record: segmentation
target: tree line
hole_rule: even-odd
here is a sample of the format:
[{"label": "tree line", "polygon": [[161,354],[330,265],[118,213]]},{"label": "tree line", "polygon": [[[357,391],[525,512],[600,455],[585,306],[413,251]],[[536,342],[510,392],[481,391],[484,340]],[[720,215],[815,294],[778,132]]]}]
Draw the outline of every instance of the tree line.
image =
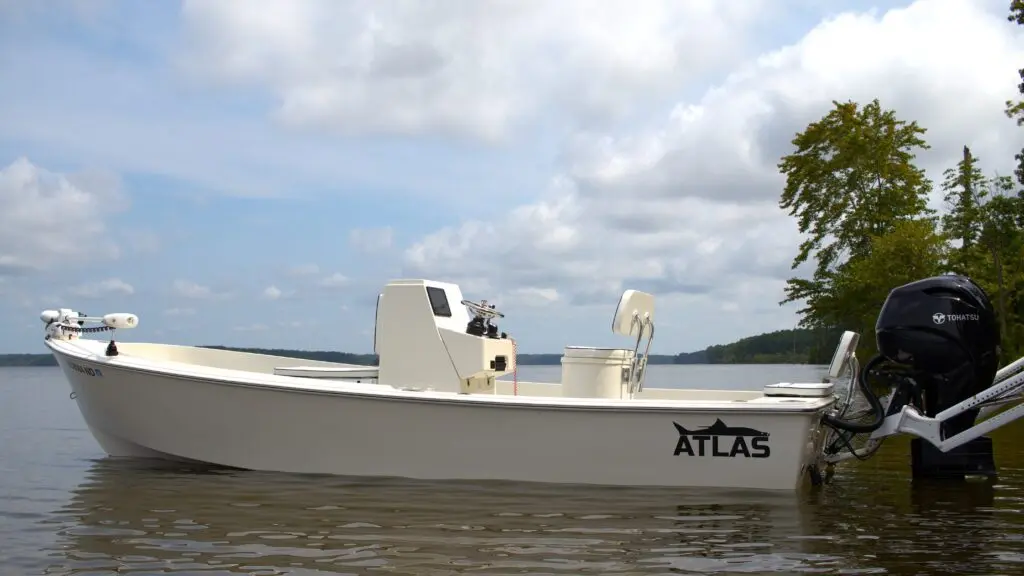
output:
[{"label": "tree line", "polygon": [[[713,345],[701,350],[676,354],[651,354],[647,362],[652,365],[684,364],[826,364],[830,361],[841,331],[814,329],[794,329],[776,331],[743,338],[730,344]],[[376,366],[380,359],[375,354],[358,354],[342,352],[229,347],[216,345],[203,347],[302,359]],[[561,353],[520,353],[517,357],[518,364],[524,366],[561,365]]]},{"label": "tree line", "polygon": [[673,363],[678,364],[829,364],[837,342],[841,334],[841,330],[831,329],[786,329],[747,337],[729,344],[710,346],[703,350],[675,355]]},{"label": "tree line", "polygon": [[[988,293],[996,309],[1002,337],[1002,354],[1004,363],[1024,354],[1024,188],[1024,150],[1006,152],[1014,158],[1016,168],[1011,176],[986,170],[984,160],[973,153],[969,142],[964,143],[958,162],[944,171],[941,182],[933,183],[916,163],[917,155],[930,148],[925,138],[928,130],[884,107],[877,98],[865,104],[834,101],[831,111],[799,132],[792,141],[795,151],[781,158],[778,167],[787,180],[778,205],[797,219],[799,230],[805,237],[792,263],[793,270],[805,262],[815,264],[811,278],[792,278],[787,282],[785,298],[780,304],[802,301],[800,327],[837,333],[846,328],[861,333],[862,358],[874,353],[874,322],[890,289],[924,277],[950,272],[968,275]],[[1004,111],[1009,120],[1024,126],[1024,99],[1006,101]],[[1008,21],[1024,26],[1024,0],[1012,1]],[[939,186],[946,206],[941,213],[928,207],[928,196]],[[1024,69],[1019,70],[1018,94],[1024,95]]]},{"label": "tree line", "polygon": [[[729,344],[711,346],[702,350],[672,355],[651,354],[648,364],[691,364],[808,363],[825,364],[830,360],[838,334],[819,330],[796,329],[779,331],[748,337]],[[320,350],[304,350],[234,347],[218,345],[201,346],[207,348],[272,355],[289,358],[372,366],[378,365],[379,359],[377,355]],[[57,366],[56,360],[51,353],[41,354],[0,354],[0,367]],[[560,365],[562,354],[524,353],[517,357],[519,365]]]}]

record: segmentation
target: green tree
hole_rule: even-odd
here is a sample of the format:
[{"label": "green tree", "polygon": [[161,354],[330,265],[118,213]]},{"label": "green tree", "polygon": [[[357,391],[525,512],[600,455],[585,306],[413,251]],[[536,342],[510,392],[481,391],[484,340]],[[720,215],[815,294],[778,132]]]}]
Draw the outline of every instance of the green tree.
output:
[{"label": "green tree", "polygon": [[978,241],[978,248],[973,254],[971,274],[993,298],[999,319],[1003,342],[1003,361],[1011,361],[1024,354],[1024,193],[1013,194],[1013,180],[1008,177],[998,177],[991,180],[989,201],[984,204],[982,212],[983,224]]},{"label": "green tree", "polygon": [[[984,246],[988,274],[980,274],[981,279],[988,282],[984,287],[995,297],[1003,338],[1003,359],[1007,361],[1024,354],[1024,230],[1024,192],[1011,193],[1014,186],[1012,179],[1002,178],[994,186],[998,192],[986,206],[986,220],[980,241]],[[1024,125],[1024,100],[1007,100],[1005,110],[1006,115],[1017,122],[1018,126]],[[1020,26],[1024,24],[1024,0],[1011,0],[1007,20]],[[1014,173],[1017,183],[1024,185],[1024,147],[1015,154],[1016,166]],[[1024,95],[1024,67],[1017,71],[1020,81],[1017,87],[1019,95]]]},{"label": "green tree", "polygon": [[[1024,125],[1024,100],[1006,100],[1005,112],[1007,116],[1016,121],[1018,126]],[[1012,0],[1010,4],[1010,11],[1007,20],[1018,25],[1024,25],[1024,0]],[[1024,185],[1024,147],[1014,156],[1017,162],[1017,166],[1015,170],[1015,176],[1020,184]],[[1018,85],[1018,92],[1024,96],[1024,67],[1018,70],[1018,75],[1021,81]]]},{"label": "green tree", "polygon": [[792,265],[794,269],[814,255],[818,263],[811,279],[792,278],[787,282],[785,302],[805,300],[801,324],[807,327],[841,327],[853,319],[846,312],[848,296],[841,291],[847,284],[837,285],[836,281],[844,266],[869,255],[874,240],[894,231],[899,223],[932,217],[926,202],[932,184],[914,163],[915,153],[930,148],[922,137],[926,130],[915,123],[899,120],[893,111],[883,109],[877,99],[862,107],[852,102],[833,102],[834,108],[819,121],[812,123],[791,141],[797,150],[781,159],[779,170],[788,178],[779,205],[798,219],[799,231],[809,237],[801,244]]},{"label": "green tree", "polygon": [[925,219],[897,221],[889,232],[869,237],[870,249],[869,253],[850,262],[836,277],[834,284],[834,292],[841,295],[848,328],[862,333],[861,349],[858,353],[861,358],[869,358],[874,352],[874,328],[880,308],[889,293],[894,287],[923,278],[943,273],[948,248],[945,238],[937,231],[933,221]]},{"label": "green tree", "polygon": [[971,274],[969,269],[972,258],[972,253],[983,225],[982,204],[986,195],[989,182],[979,167],[978,162],[968,147],[964,146],[962,159],[956,166],[945,171],[942,188],[945,193],[944,200],[949,211],[942,216],[943,230],[950,239],[958,241],[961,245],[950,253],[949,270],[963,274]]}]

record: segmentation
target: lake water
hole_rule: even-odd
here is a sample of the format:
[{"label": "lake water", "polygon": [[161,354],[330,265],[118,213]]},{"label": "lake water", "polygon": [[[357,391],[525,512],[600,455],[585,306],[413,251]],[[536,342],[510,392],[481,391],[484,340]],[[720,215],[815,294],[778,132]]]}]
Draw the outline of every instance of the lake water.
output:
[{"label": "lake water", "polygon": [[[1019,426],[995,435],[1000,477],[997,483],[910,484],[907,442],[888,442],[872,461],[843,466],[829,486],[789,494],[673,489],[596,488],[496,483],[381,481],[245,472],[213,472],[106,460],[84,426],[57,368],[0,368],[0,574],[102,575],[121,574],[414,574],[418,575],[763,574],[1024,575],[1024,457]],[[802,366],[650,366],[647,384],[755,388],[772,381],[819,380],[822,368]],[[523,380],[557,380],[559,367],[521,367]]]}]

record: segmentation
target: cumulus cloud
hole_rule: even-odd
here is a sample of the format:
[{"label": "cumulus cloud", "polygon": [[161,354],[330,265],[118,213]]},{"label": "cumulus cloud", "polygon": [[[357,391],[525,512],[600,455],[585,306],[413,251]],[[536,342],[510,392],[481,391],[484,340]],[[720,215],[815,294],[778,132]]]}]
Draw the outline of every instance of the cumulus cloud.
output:
[{"label": "cumulus cloud", "polygon": [[[728,2],[544,0],[441,0],[436,2],[291,0],[201,2],[186,0],[182,5],[185,52],[172,63],[234,88],[230,105],[194,91],[195,100],[181,100],[182,91],[148,89],[174,82],[160,65],[128,69],[60,43],[13,59],[0,123],[13,142],[35,142],[58,157],[78,157],[228,188],[318,189],[328,180],[356,190],[392,190],[436,199],[439,214],[474,214],[421,238],[404,251],[404,274],[459,281],[470,298],[489,298],[500,306],[541,307],[535,329],[546,337],[553,323],[588,319],[591,310],[570,310],[570,304],[611,306],[623,287],[647,289],[702,329],[667,334],[690,342],[730,338],[707,314],[735,313],[738,333],[792,326],[792,310],[776,307],[798,241],[795,223],[775,206],[783,183],[775,166],[796,132],[828,111],[832,99],[865,101],[876,97],[903,117],[921,122],[934,149],[920,158],[935,178],[968,144],[990,169],[1007,172],[1024,133],[1002,115],[1002,101],[1015,95],[1016,71],[1024,60],[1018,27],[1005,21],[1006,0],[919,0],[902,9],[839,13],[859,0],[818,3],[799,0]],[[116,207],[116,179],[52,175],[22,159],[0,173],[0,276],[116,255],[104,224]],[[309,287],[346,287],[352,306],[371,311],[377,290],[313,264],[303,264],[271,280]],[[499,151],[439,146],[440,137],[456,133],[492,142],[512,134],[526,141]],[[395,246],[397,234],[382,228],[350,231],[350,248],[364,252]],[[180,279],[171,288],[177,296],[196,300],[227,297],[211,287]],[[355,134],[419,134],[431,138],[358,140],[308,134],[308,128]],[[279,125],[251,121],[252,103],[268,101],[258,91],[268,91]],[[158,114],[165,122],[164,138],[134,137]],[[52,71],[90,71],[90,83],[53,82],[75,76]],[[823,11],[835,13],[801,38],[787,36],[810,28]],[[161,46],[161,30],[136,28]],[[468,189],[483,200],[478,206],[464,201]],[[786,47],[758,55],[765,42]],[[519,195],[519,207],[508,207],[510,190]]]},{"label": "cumulus cloud", "polygon": [[228,297],[229,293],[218,292],[208,286],[202,285],[192,281],[181,279],[176,279],[172,285],[172,290],[175,295],[184,298],[198,300],[202,300],[223,299]]},{"label": "cumulus cloud", "polygon": [[275,300],[281,298],[282,294],[283,294],[281,290],[275,286],[271,285],[264,289],[262,293],[263,298],[270,300]]},{"label": "cumulus cloud", "polygon": [[97,172],[66,175],[51,172],[32,163],[26,158],[20,158],[0,170],[0,276],[35,272],[63,265],[74,265],[96,260],[116,258],[120,253],[110,237],[107,223],[110,216],[124,209],[126,205],[117,177]]},{"label": "cumulus cloud", "polygon": [[795,221],[776,207],[784,183],[775,165],[790,149],[794,134],[829,111],[832,99],[866,102],[875,96],[904,119],[918,120],[928,130],[927,139],[935,149],[921,158],[933,177],[954,163],[966,143],[992,168],[1009,172],[1013,152],[1020,148],[1020,130],[1002,115],[1003,102],[1015,94],[1018,67],[1024,59],[1018,28],[1005,21],[1006,3],[920,0],[907,7],[880,14],[845,13],[822,22],[800,41],[752,60],[694,101],[678,102],[658,129],[624,136],[591,132],[578,135],[566,157],[568,166],[539,201],[518,207],[503,218],[470,221],[432,233],[406,250],[405,259],[409,271],[459,280],[470,289],[559,294],[559,300],[580,303],[612,301],[624,287],[711,300],[723,312],[776,308],[799,240]]},{"label": "cumulus cloud", "polygon": [[551,105],[583,122],[600,124],[635,112],[637,105],[666,97],[691,78],[735,60],[742,52],[744,32],[760,21],[767,2],[750,0],[744,3],[604,0],[598,3],[587,0],[494,0],[423,2],[310,0],[305,2],[286,0],[208,2],[185,0],[183,13],[192,48],[190,63],[214,79],[269,87],[279,99],[278,117],[293,125],[330,126],[347,132],[376,131],[400,133],[452,132],[490,139],[503,137],[514,123]]},{"label": "cumulus cloud", "polygon": [[872,13],[844,13],[822,22],[799,42],[764,55],[731,74],[723,84],[706,92],[698,101],[677,103],[664,126],[653,132],[617,138],[603,135],[580,135],[571,152],[571,175],[595,194],[603,191],[611,198],[625,192],[650,198],[704,197],[711,200],[776,199],[784,182],[775,167],[780,157],[790,151],[792,136],[828,111],[832,100],[866,102],[875,97],[905,120],[915,120],[928,130],[926,138],[934,148],[920,158],[930,169],[941,170],[956,162],[963,144],[971,145],[976,154],[1005,169],[1012,160],[1012,146],[1021,132],[1002,115],[1003,102],[1014,95],[1018,80],[1016,70],[1024,59],[1019,30],[1005,21],[1006,3],[993,1],[919,0],[908,6],[879,15]]},{"label": "cumulus cloud", "polygon": [[510,290],[505,293],[505,297],[502,303],[517,306],[528,306],[541,307],[560,301],[560,295],[557,289],[551,288],[520,288]]},{"label": "cumulus cloud", "polygon": [[327,288],[338,288],[346,286],[350,284],[350,280],[345,276],[340,273],[335,273],[324,278],[319,282],[320,286]]},{"label": "cumulus cloud", "polygon": [[118,295],[123,296],[129,296],[135,293],[134,287],[126,282],[118,278],[110,278],[98,282],[83,284],[70,288],[69,291],[74,296],[85,298],[99,298]]}]

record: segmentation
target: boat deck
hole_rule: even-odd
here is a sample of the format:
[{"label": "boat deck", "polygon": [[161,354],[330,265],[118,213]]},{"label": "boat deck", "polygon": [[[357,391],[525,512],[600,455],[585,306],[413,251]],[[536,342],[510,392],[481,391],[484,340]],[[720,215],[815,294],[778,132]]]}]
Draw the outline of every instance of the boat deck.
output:
[{"label": "boat deck", "polygon": [[371,396],[413,401],[453,402],[513,406],[548,407],[554,409],[598,409],[655,411],[762,412],[813,412],[822,410],[834,402],[834,397],[767,396],[761,390],[721,390],[674,388],[646,388],[632,399],[581,398],[561,396],[561,384],[552,383],[499,381],[497,394],[464,394],[436,391],[429,388],[395,388],[384,383],[287,375],[279,372],[330,374],[373,374],[374,367],[301,360],[302,366],[287,365],[296,359],[222,350],[147,343],[118,343],[120,355],[112,357],[105,356],[106,341],[77,339],[71,341],[48,340],[47,345],[66,356],[78,359],[91,368],[111,367],[126,371],[230,385],[265,388],[315,394]]}]

